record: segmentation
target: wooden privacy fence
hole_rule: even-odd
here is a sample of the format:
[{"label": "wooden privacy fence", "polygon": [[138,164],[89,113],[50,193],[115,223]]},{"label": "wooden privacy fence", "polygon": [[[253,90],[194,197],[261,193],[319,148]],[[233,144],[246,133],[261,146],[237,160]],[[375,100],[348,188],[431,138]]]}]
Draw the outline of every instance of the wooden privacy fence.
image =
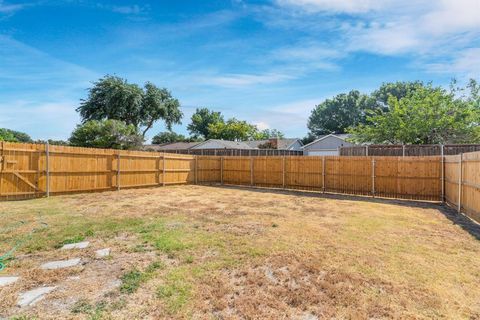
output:
[{"label": "wooden privacy fence", "polygon": [[197,160],[197,183],[219,183],[224,184],[308,190],[383,197],[437,201],[441,201],[443,186],[441,157],[396,157],[356,157],[318,156],[304,157],[300,156],[286,157],[217,157],[199,156]]},{"label": "wooden privacy fence", "polygon": [[339,147],[339,155],[344,156],[428,156],[455,155],[470,152],[480,151],[480,144],[448,144],[444,145],[375,145],[361,146]]},{"label": "wooden privacy fence", "polygon": [[37,144],[27,144],[0,142],[0,199],[9,200],[43,196],[53,194],[110,190],[125,188],[187,183],[194,183],[194,168],[195,162],[193,156],[167,154],[147,152],[84,148],[60,146]]},{"label": "wooden privacy fence", "polygon": [[282,156],[286,156],[303,155],[303,150],[290,150],[268,149],[227,149],[165,149],[160,152],[179,154],[204,155],[221,156]]},{"label": "wooden privacy fence", "polygon": [[112,190],[123,188],[192,183],[205,184],[213,183],[308,190],[409,199],[439,201],[443,199],[442,157],[364,157],[310,156],[227,157],[179,155],[150,152],[82,148],[33,144],[22,144],[1,142],[0,147],[0,197],[8,199],[17,199],[63,193]]},{"label": "wooden privacy fence", "polygon": [[445,157],[445,201],[452,206],[456,208],[458,212],[462,212],[476,221],[480,222],[480,152],[475,152],[458,155]]}]

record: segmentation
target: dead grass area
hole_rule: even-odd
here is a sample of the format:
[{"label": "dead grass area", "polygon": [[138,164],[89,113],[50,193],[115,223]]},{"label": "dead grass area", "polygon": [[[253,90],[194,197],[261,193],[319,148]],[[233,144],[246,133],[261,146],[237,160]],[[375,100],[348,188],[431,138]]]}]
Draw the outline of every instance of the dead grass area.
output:
[{"label": "dead grass area", "polygon": [[[271,319],[435,319],[480,319],[480,242],[478,237],[453,222],[447,210],[437,205],[363,198],[324,196],[320,194],[206,186],[173,186],[173,187],[63,196],[0,204],[0,255],[19,240],[25,240],[0,276],[17,275],[21,279],[14,284],[0,288],[0,318],[27,319]],[[43,285],[57,288],[33,306],[21,308],[15,305],[19,293]],[[40,270],[43,262],[81,257],[81,265],[61,270]],[[60,250],[61,245],[82,240],[91,241],[88,249]],[[95,258],[95,250],[111,247],[111,255],[106,258]],[[34,232],[30,240],[24,236],[42,220],[49,226]]]}]

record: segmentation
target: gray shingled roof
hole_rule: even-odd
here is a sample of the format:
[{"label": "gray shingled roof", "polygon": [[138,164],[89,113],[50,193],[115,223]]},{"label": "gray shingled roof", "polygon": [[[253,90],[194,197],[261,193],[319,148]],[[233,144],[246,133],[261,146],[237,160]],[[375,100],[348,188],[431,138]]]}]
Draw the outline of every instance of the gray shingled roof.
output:
[{"label": "gray shingled roof", "polygon": [[244,142],[240,141],[233,141],[214,139],[210,139],[197,145],[196,146],[197,149],[202,149],[202,145],[210,141],[213,141],[223,146],[222,147],[222,148],[229,149],[253,149],[249,145]]},{"label": "gray shingled roof", "polygon": [[145,144],[144,149],[161,150],[180,150],[189,149],[201,143],[202,142],[177,142],[173,143],[169,143],[157,145],[151,144],[153,145],[146,145]]}]

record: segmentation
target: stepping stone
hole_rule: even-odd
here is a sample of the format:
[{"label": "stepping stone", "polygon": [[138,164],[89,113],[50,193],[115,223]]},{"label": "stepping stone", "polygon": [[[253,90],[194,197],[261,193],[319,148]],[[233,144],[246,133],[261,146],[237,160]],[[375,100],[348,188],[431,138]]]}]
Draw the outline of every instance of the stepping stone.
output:
[{"label": "stepping stone", "polygon": [[57,287],[41,287],[22,293],[19,295],[18,306],[23,307],[32,305],[43,299],[45,295],[54,290]]},{"label": "stepping stone", "polygon": [[75,266],[79,264],[81,260],[80,258],[77,258],[68,260],[53,261],[42,264],[40,268],[46,270],[51,270],[65,268],[71,267]]},{"label": "stepping stone", "polygon": [[104,248],[106,249],[102,249],[95,251],[96,255],[97,258],[101,258],[106,257],[110,255],[110,248]]},{"label": "stepping stone", "polygon": [[13,276],[3,276],[5,277],[0,277],[0,287],[9,285],[15,282],[19,279],[19,277]]},{"label": "stepping stone", "polygon": [[89,245],[89,241],[83,241],[85,242],[73,243],[69,244],[65,244],[61,249],[63,250],[76,249],[84,249],[88,247]]}]

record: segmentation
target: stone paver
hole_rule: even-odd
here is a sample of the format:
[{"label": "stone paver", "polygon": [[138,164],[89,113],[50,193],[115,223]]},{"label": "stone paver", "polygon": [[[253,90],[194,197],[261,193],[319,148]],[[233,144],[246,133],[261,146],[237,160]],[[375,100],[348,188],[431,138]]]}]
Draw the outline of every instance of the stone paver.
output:
[{"label": "stone paver", "polygon": [[76,249],[84,249],[88,247],[89,245],[89,241],[83,241],[85,242],[73,243],[69,244],[65,244],[61,249],[63,250]]},{"label": "stone paver", "polygon": [[18,280],[20,278],[16,276],[3,276],[1,277],[0,278],[0,287],[5,286],[12,284]]},{"label": "stone paver", "polygon": [[110,248],[104,248],[106,249],[102,249],[95,251],[97,259],[98,258],[102,258],[110,255]]},{"label": "stone paver", "polygon": [[54,290],[57,287],[40,287],[23,293],[20,293],[19,297],[18,304],[21,307],[29,306],[34,304],[43,299],[45,295]]},{"label": "stone paver", "polygon": [[53,261],[42,264],[40,268],[46,270],[51,270],[65,268],[71,267],[75,266],[79,264],[81,260],[80,258],[75,258],[73,259],[67,260]]}]

